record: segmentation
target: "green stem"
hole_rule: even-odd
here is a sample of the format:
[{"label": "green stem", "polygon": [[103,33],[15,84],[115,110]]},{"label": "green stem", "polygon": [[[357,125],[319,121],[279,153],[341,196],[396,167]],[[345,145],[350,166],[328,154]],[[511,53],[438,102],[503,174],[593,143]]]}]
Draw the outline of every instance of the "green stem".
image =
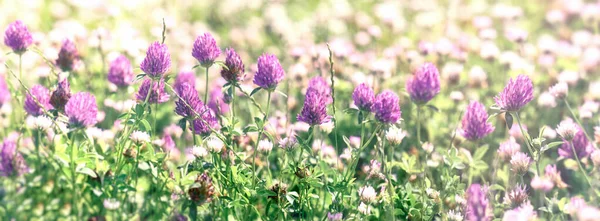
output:
[{"label": "green stem", "polygon": [[[392,171],[394,159],[394,147],[393,145],[389,145],[388,154],[387,153],[388,162],[383,161],[384,168],[387,172],[388,187],[390,204],[391,209],[388,210],[389,214],[387,215],[391,216],[391,221],[395,220],[394,211],[395,211],[394,204],[395,189],[392,180]],[[381,133],[382,147],[382,151],[385,149],[386,145],[386,140],[384,136],[383,135],[383,130],[379,133]]]},{"label": "green stem", "polygon": [[417,105],[417,138],[418,142],[417,146],[420,147],[421,147],[422,143],[421,136],[421,105]]},{"label": "green stem", "polygon": [[268,90],[267,104],[266,115],[265,113],[262,123],[263,121],[263,124],[259,130],[259,133],[253,149],[253,157],[252,161],[253,167],[253,172],[254,176],[253,181],[253,186],[255,189],[256,185],[257,178],[256,169],[256,163],[255,163],[257,151],[258,144],[263,134],[264,130],[264,123],[267,119],[268,117],[271,100],[271,95],[272,91],[270,90]]},{"label": "green stem", "polygon": [[198,145],[197,144],[196,132],[193,120],[190,120],[190,126],[192,129],[193,145],[194,146]]},{"label": "green stem", "polygon": [[19,54],[19,79],[23,80],[22,79],[22,54]]},{"label": "green stem", "polygon": [[77,217],[79,217],[78,208],[78,197],[76,179],[76,165],[75,161],[76,155],[76,149],[74,145],[75,135],[77,131],[73,131],[73,133],[71,137],[69,145],[70,149],[70,161],[72,184],[72,213]]},{"label": "green stem", "polygon": [[585,179],[590,187],[591,188],[593,187],[588,176],[586,171],[584,169],[578,156],[573,144],[572,140],[570,140],[569,143],[574,156],[581,172],[582,172],[585,178]]},{"label": "green stem", "polygon": [[538,177],[540,174],[539,161],[538,157],[535,156],[533,151],[533,147],[531,146],[531,142],[530,138],[526,133],[523,128],[521,122],[518,112],[514,112],[516,118],[521,132],[525,140],[526,145],[529,151],[532,158],[535,159],[536,166],[536,170]]},{"label": "green stem", "polygon": [[236,89],[235,85],[231,85],[230,88],[231,86],[232,93],[230,94],[231,98],[230,108],[231,114],[231,118],[232,130],[235,125],[234,126],[235,116],[235,100],[236,94],[235,96]]},{"label": "green stem", "polygon": [[40,146],[42,141],[41,138],[41,134],[42,130],[40,129],[39,128],[36,132],[35,130],[36,134],[36,141],[35,143],[36,153],[39,161],[41,159],[40,150]]},{"label": "green stem", "polygon": [[209,75],[208,77],[209,71],[209,67],[206,67],[205,83],[205,87],[204,102],[206,104],[208,104],[208,95],[209,79]]},{"label": "green stem", "polygon": [[[584,133],[586,137],[589,141],[592,141],[591,137],[590,137],[585,128],[582,124],[579,119],[575,114],[566,98],[565,97],[564,101],[569,111],[576,122]],[[594,147],[596,146],[595,142],[591,142]]]}]

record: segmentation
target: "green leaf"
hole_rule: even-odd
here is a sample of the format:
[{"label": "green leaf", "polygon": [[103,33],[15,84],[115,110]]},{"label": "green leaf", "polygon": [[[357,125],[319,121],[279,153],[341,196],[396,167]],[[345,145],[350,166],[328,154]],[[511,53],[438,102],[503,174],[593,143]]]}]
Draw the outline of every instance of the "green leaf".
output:
[{"label": "green leaf", "polygon": [[220,66],[226,70],[229,70],[225,63],[222,61],[216,61],[212,64],[215,64],[219,66]]},{"label": "green leaf", "polygon": [[486,121],[486,122],[495,117],[500,113],[494,113],[490,115]]},{"label": "green leaf", "polygon": [[488,145],[484,145],[484,146],[477,148],[477,149],[474,154],[474,159],[478,160],[482,159],[485,155],[489,148]]},{"label": "green leaf", "polygon": [[142,116],[144,112],[144,105],[140,104],[137,104],[135,107],[134,111],[137,116]]},{"label": "green leaf", "polygon": [[258,131],[258,127],[255,125],[249,125],[245,127],[244,126],[243,132],[245,133],[252,132],[256,132]]},{"label": "green leaf", "polygon": [[348,108],[342,111],[345,113],[348,114],[354,114],[358,112],[360,110],[353,108]]},{"label": "green leaf", "polygon": [[460,170],[462,170],[466,168],[466,165],[464,163],[460,162],[456,162],[456,163],[452,165],[452,168]]},{"label": "green leaf", "polygon": [[180,119],[177,125],[184,131],[186,130],[187,122],[188,121],[184,118]]},{"label": "green leaf", "polygon": [[85,167],[78,169],[77,173],[85,174],[91,177],[96,178],[97,178],[97,175],[92,169]]},{"label": "green leaf", "polygon": [[428,108],[436,112],[440,112],[440,111],[436,106],[429,104],[425,106],[429,107]]},{"label": "green leaf", "polygon": [[149,122],[145,119],[142,119],[141,122],[144,127],[144,131],[151,131],[152,129],[152,127],[151,127]]},{"label": "green leaf", "polygon": [[281,95],[286,98],[288,97],[286,94],[281,91],[277,90],[275,90],[275,92]]},{"label": "green leaf", "polygon": [[548,150],[563,144],[562,140],[557,142],[553,142],[546,145],[542,147],[541,151],[542,153]]},{"label": "green leaf", "polygon": [[140,74],[136,76],[136,81],[137,81],[145,77],[147,75],[145,74]]},{"label": "green leaf", "polygon": [[150,169],[150,166],[148,162],[143,162],[139,163],[138,167],[139,169],[144,171]]},{"label": "green leaf", "polygon": [[351,147],[351,145],[348,137],[346,136],[342,136],[343,138],[344,143],[349,147]]},{"label": "green leaf", "polygon": [[498,190],[505,191],[505,188],[498,184],[495,184],[491,186],[488,188],[491,190]]},{"label": "green leaf", "polygon": [[505,114],[506,123],[509,130],[512,128],[513,122],[513,118],[511,113],[507,112]]},{"label": "green leaf", "polygon": [[168,83],[170,79],[171,81],[172,77],[171,75],[165,75],[163,79],[165,80],[163,81]]},{"label": "green leaf", "polygon": [[261,87],[256,87],[258,88],[253,89],[249,96],[251,97],[256,93],[262,89]]},{"label": "green leaf", "polygon": [[485,162],[481,160],[477,160],[472,166],[473,166],[473,168],[484,171],[485,169],[486,171],[489,167],[486,162]]}]

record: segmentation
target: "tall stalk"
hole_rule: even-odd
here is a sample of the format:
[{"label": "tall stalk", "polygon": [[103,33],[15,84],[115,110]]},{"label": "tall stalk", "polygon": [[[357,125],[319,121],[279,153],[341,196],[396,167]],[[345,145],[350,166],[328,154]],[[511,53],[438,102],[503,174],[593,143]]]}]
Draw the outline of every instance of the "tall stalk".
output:
[{"label": "tall stalk", "polygon": [[518,125],[523,137],[524,137],[526,145],[529,151],[531,156],[534,160],[536,164],[536,170],[538,177],[540,174],[539,161],[538,157],[534,156],[534,153],[533,148],[531,145],[531,141],[530,137],[526,134],[522,126],[519,114],[515,111],[514,113],[517,120]]},{"label": "tall stalk", "polygon": [[69,146],[71,152],[70,153],[70,162],[72,189],[72,213],[77,217],[79,217],[78,208],[78,197],[76,181],[76,165],[75,161],[76,155],[76,149],[74,145],[75,136],[77,131],[78,130],[76,130],[72,132],[70,141]]},{"label": "tall stalk", "polygon": [[206,70],[205,75],[205,85],[204,102],[206,104],[208,104],[208,95],[209,79],[209,67],[206,67],[205,70]]},{"label": "tall stalk", "polygon": [[253,152],[253,157],[252,161],[253,167],[253,176],[254,174],[253,181],[253,188],[257,187],[256,186],[257,175],[256,172],[256,161],[255,163],[256,157],[258,144],[263,134],[264,130],[264,121],[265,123],[268,118],[269,110],[270,109],[271,97],[272,91],[268,90],[267,104],[266,113],[263,119],[262,124],[263,124],[261,128],[259,128],[259,131],[257,139],[254,145]]},{"label": "tall stalk", "polygon": [[577,162],[578,166],[580,170],[584,176],[586,181],[590,187],[591,188],[593,187],[588,176],[586,171],[584,169],[579,158],[574,146],[572,140],[569,140],[569,144],[570,146],[574,156]]},{"label": "tall stalk", "polygon": [[[576,122],[584,133],[586,137],[589,141],[593,141],[587,132],[585,128],[582,124],[579,119],[575,114],[566,98],[564,98],[564,101],[571,115],[575,120]],[[594,147],[596,146],[595,142],[591,142]]]}]

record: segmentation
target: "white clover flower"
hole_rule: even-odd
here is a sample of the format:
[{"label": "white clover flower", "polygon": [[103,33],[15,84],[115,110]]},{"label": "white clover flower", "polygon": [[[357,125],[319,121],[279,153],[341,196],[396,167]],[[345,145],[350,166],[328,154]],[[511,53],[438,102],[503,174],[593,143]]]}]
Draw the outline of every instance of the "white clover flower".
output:
[{"label": "white clover flower", "polygon": [[115,210],[119,208],[120,206],[120,202],[113,198],[109,198],[111,199],[106,199],[103,201],[103,205],[105,209],[110,210]]},{"label": "white clover flower", "polygon": [[376,199],[377,194],[375,190],[372,186],[364,186],[360,188],[359,188],[358,192],[359,192],[360,199],[362,202],[371,203],[375,201]]},{"label": "white clover flower", "polygon": [[427,153],[429,154],[433,152],[434,148],[433,144],[429,143],[430,142],[426,142],[424,143],[423,143],[422,147],[426,152]]},{"label": "white clover flower", "polygon": [[518,152],[514,154],[513,154],[510,161],[512,171],[520,175],[521,175],[525,174],[528,170],[531,163],[531,158],[526,154],[522,152]]},{"label": "white clover flower", "polygon": [[566,120],[564,121],[563,121],[557,126],[556,131],[562,138],[568,141],[571,141],[575,136],[579,130],[577,125],[571,121]]},{"label": "white clover flower", "polygon": [[466,199],[459,195],[455,195],[455,202],[460,205],[465,206],[467,202]]},{"label": "white clover flower", "polygon": [[598,149],[594,150],[591,154],[590,157],[592,161],[595,166],[600,166],[600,150],[596,150]]},{"label": "white clover flower", "polygon": [[407,133],[400,129],[395,126],[392,126],[386,131],[385,136],[386,140],[392,145],[399,145],[402,141],[406,135],[406,134]]},{"label": "white clover flower", "polygon": [[192,155],[193,155],[198,158],[202,158],[208,155],[208,154],[207,150],[203,147],[199,146],[193,146],[192,149]]},{"label": "white clover flower", "polygon": [[334,124],[333,121],[329,121],[329,122],[321,124],[320,126],[319,124],[319,128],[326,134],[327,134],[331,133],[334,128]]},{"label": "white clover flower", "polygon": [[463,216],[461,212],[460,211],[450,210],[448,213],[448,217],[447,215],[448,220],[453,221],[462,221],[464,217]]},{"label": "white clover flower", "polygon": [[545,92],[541,94],[540,95],[538,98],[538,105],[541,107],[548,108],[552,108],[556,107],[556,99],[554,95],[553,95],[549,92]]},{"label": "white clover flower", "polygon": [[224,143],[219,139],[217,137],[211,136],[205,140],[207,149],[211,152],[214,153],[220,153],[224,147]]},{"label": "white clover flower", "polygon": [[264,140],[260,140],[257,147],[257,151],[265,153],[269,153],[272,149],[273,147],[273,143],[270,141],[266,139],[262,139]]},{"label": "white clover flower", "polygon": [[426,191],[427,195],[432,199],[438,199],[440,194],[439,191],[436,190],[431,188],[427,188]]},{"label": "white clover flower", "polygon": [[39,116],[28,116],[26,120],[26,125],[31,129],[36,129],[44,131],[48,129],[52,126],[52,120],[45,116],[41,115]]},{"label": "white clover flower", "polygon": [[279,145],[282,149],[287,150],[292,150],[296,146],[297,142],[296,138],[292,135],[282,139],[279,141]]},{"label": "white clover flower", "polygon": [[137,131],[132,132],[130,136],[130,139],[137,144],[140,144],[150,142],[150,136],[147,132],[139,131],[135,130]]},{"label": "white clover flower", "polygon": [[565,98],[568,94],[568,84],[564,82],[560,82],[554,85],[555,86],[550,87],[549,92],[554,96],[557,98],[561,99]]},{"label": "white clover flower", "polygon": [[370,214],[371,210],[371,207],[363,202],[361,202],[358,208],[358,211],[363,214],[366,215]]},{"label": "white clover flower", "polygon": [[464,100],[464,94],[462,92],[458,91],[452,91],[449,96],[451,100],[455,101],[453,102],[458,102]]},{"label": "white clover flower", "polygon": [[350,160],[352,156],[352,152],[350,148],[345,148],[340,156],[340,158],[346,160]]}]

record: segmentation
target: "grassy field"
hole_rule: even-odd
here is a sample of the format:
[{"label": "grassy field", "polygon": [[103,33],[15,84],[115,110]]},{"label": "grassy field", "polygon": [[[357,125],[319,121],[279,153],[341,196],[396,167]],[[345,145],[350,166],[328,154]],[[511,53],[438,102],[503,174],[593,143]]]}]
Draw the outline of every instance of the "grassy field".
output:
[{"label": "grassy field", "polygon": [[466,220],[600,220],[600,149],[600,125],[598,114],[600,103],[600,2],[579,0],[518,1],[452,0],[308,0],[98,1],[0,0],[0,27],[5,28],[0,53],[0,215],[2,220]]}]

